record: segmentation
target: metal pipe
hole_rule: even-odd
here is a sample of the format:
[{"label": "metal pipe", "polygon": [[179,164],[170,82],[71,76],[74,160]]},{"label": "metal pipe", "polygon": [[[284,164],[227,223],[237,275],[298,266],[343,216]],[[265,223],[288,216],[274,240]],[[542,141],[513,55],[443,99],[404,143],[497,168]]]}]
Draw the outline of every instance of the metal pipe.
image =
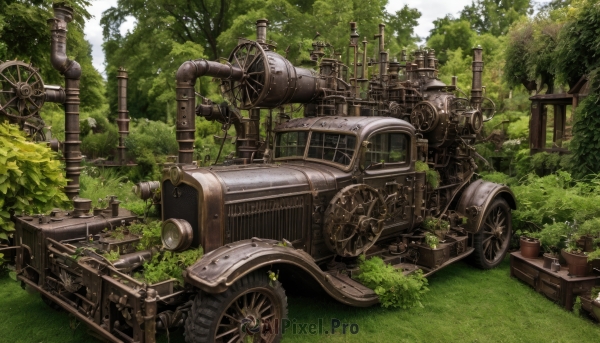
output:
[{"label": "metal pipe", "polygon": [[472,108],[479,110],[481,105],[483,93],[482,84],[482,76],[483,68],[484,64],[482,58],[482,50],[481,46],[476,46],[478,47],[473,48],[473,54],[472,71],[473,75],[471,92],[471,96],[470,103]]},{"label": "metal pipe", "polygon": [[68,181],[65,191],[69,199],[76,197],[79,193],[79,179],[81,168],[81,163],[79,115],[79,107],[80,101],[79,96],[81,72],[81,68],[78,62],[68,59],[66,52],[67,46],[67,24],[73,20],[73,9],[61,3],[53,5],[54,13],[54,18],[47,20],[52,34],[51,49],[51,63],[54,68],[64,75],[65,79],[65,99],[64,103],[65,111],[65,130],[64,157],[66,165],[66,177]]},{"label": "metal pipe", "polygon": [[356,22],[351,22],[350,25],[351,32],[350,37],[350,45],[353,49],[353,64],[354,62],[353,71],[353,77],[352,81],[354,82],[353,92],[354,90],[354,97],[357,98],[359,97],[359,91],[358,74],[357,76],[358,70],[358,40],[359,36],[357,32]]},{"label": "metal pipe", "polygon": [[241,80],[244,74],[242,69],[226,64],[200,59],[185,62],[180,66],[176,74],[177,119],[176,130],[177,139],[179,146],[179,163],[191,164],[193,159],[193,148],[195,137],[195,92],[194,88],[197,78],[205,75],[223,79]]},{"label": "metal pipe", "polygon": [[380,80],[383,81],[383,77],[387,75],[387,54],[389,54],[385,51],[384,44],[384,34],[385,24],[379,24],[379,36],[378,34],[379,42],[379,53],[380,57],[379,62],[379,68]]},{"label": "metal pipe", "polygon": [[257,42],[262,44],[266,43],[268,20],[266,19],[260,19],[256,21],[257,38]]},{"label": "metal pipe", "polygon": [[117,121],[120,138],[119,136],[118,156],[118,163],[121,165],[127,165],[126,150],[124,143],[129,133],[129,124],[130,120],[128,115],[127,104],[127,95],[128,73],[123,67],[119,67],[117,78],[118,80],[118,117]]}]

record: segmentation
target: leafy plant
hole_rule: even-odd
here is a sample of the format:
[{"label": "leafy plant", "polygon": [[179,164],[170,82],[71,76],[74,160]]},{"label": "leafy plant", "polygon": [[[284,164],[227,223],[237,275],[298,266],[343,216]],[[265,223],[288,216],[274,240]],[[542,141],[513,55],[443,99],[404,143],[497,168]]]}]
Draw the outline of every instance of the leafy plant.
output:
[{"label": "leafy plant", "polygon": [[439,240],[437,236],[431,233],[427,232],[425,235],[425,239],[426,243],[430,248],[435,249],[436,249],[439,243]]},{"label": "leafy plant", "polygon": [[560,252],[561,249],[565,247],[565,242],[569,228],[565,222],[557,222],[555,221],[551,224],[544,224],[542,229],[540,231],[531,233],[531,236],[540,240],[543,249],[548,253],[556,254]]},{"label": "leafy plant", "polygon": [[13,213],[19,214],[23,212],[30,213],[43,213],[55,207],[60,207],[68,200],[62,189],[67,183],[62,173],[62,169],[55,153],[43,144],[38,144],[28,141],[22,131],[16,126],[5,122],[0,125],[0,240],[7,240],[14,230],[14,225],[10,218]]},{"label": "leafy plant", "polygon": [[167,251],[160,254],[155,254],[150,261],[144,264],[144,270],[142,275],[139,275],[149,284],[153,284],[173,278],[177,279],[180,285],[183,285],[183,278],[182,273],[184,269],[190,266],[200,259],[203,255],[203,250],[201,247],[197,249],[190,249],[180,253]]},{"label": "leafy plant", "polygon": [[416,161],[415,167],[415,171],[418,172],[425,172],[426,174],[426,179],[430,186],[435,189],[439,186],[439,181],[440,177],[439,173],[435,170],[430,169],[427,163],[420,161]]},{"label": "leafy plant", "polygon": [[390,265],[384,263],[382,259],[378,257],[374,257],[367,260],[362,254],[359,259],[360,274],[355,278],[369,288],[373,289],[378,296],[383,307],[399,307],[404,309],[416,306],[422,307],[421,300],[428,289],[427,287],[428,283],[420,270],[406,277],[401,270],[396,269]]},{"label": "leafy plant", "polygon": [[117,261],[120,257],[120,252],[117,250],[113,251],[110,251],[103,254],[103,258],[104,256],[108,261],[112,262]]},{"label": "leafy plant", "polygon": [[129,227],[129,231],[134,234],[141,236],[140,241],[137,247],[137,250],[147,250],[161,245],[161,221],[150,221],[147,223],[134,223]]}]

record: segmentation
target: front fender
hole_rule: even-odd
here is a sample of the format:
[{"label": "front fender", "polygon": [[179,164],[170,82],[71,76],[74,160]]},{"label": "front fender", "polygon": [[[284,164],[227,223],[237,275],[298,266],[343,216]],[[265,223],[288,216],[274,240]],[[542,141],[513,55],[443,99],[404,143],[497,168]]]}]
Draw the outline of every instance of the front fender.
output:
[{"label": "front fender", "polygon": [[285,264],[302,270],[307,273],[330,295],[335,299],[346,304],[363,307],[370,306],[379,302],[377,295],[373,291],[362,294],[349,292],[337,279],[328,273],[321,270],[312,257],[304,251],[287,246],[278,245],[279,241],[254,238],[225,245],[208,253],[200,260],[183,272],[184,281],[208,293],[215,294],[223,292],[244,276],[255,270],[273,265]]},{"label": "front fender", "polygon": [[470,184],[464,191],[458,203],[456,211],[467,217],[467,223],[462,225],[466,230],[472,233],[478,232],[485,212],[488,206],[495,198],[499,196],[506,200],[511,209],[516,210],[516,201],[513,193],[508,186],[487,181],[480,179]]}]

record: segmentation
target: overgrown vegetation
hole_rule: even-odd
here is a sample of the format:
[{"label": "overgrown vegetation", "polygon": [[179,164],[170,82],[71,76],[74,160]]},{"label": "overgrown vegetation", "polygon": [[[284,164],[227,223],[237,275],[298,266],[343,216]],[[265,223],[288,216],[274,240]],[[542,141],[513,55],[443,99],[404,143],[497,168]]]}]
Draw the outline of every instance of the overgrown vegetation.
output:
[{"label": "overgrown vegetation", "polygon": [[434,169],[430,169],[427,163],[421,161],[417,161],[415,165],[415,171],[418,172],[425,172],[426,176],[426,180],[432,188],[437,188],[439,185],[439,181],[440,177],[439,173],[435,170]]},{"label": "overgrown vegetation", "polygon": [[38,144],[28,141],[21,130],[16,126],[5,122],[0,124],[0,241],[7,240],[14,230],[14,224],[11,220],[11,215],[25,213],[31,214],[44,213],[65,203],[68,199],[63,192],[63,188],[66,184],[66,180],[62,173],[63,169],[54,152],[43,144]]},{"label": "overgrown vegetation", "polygon": [[355,278],[366,286],[374,290],[379,297],[380,302],[383,307],[397,307],[405,309],[417,306],[422,306],[421,302],[425,294],[428,290],[427,285],[427,281],[420,270],[408,276],[403,275],[402,270],[396,269],[389,264],[385,264],[381,258],[377,257],[373,257],[369,259],[365,259],[364,254],[359,257],[360,274]]},{"label": "overgrown vegetation", "polygon": [[190,266],[200,259],[203,255],[203,250],[201,247],[197,249],[189,249],[183,252],[177,252],[165,251],[159,254],[155,254],[152,258],[152,260],[144,264],[144,270],[142,274],[135,275],[149,284],[153,284],[173,278],[177,280],[181,286],[184,283],[182,273],[184,269]]}]

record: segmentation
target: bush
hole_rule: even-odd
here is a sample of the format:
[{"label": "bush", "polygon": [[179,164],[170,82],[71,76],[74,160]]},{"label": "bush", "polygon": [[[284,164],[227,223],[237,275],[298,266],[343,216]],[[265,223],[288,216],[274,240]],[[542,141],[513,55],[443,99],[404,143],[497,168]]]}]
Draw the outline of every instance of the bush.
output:
[{"label": "bush", "polygon": [[178,152],[178,145],[175,134],[175,128],[159,121],[141,120],[132,129],[129,135],[125,141],[125,146],[128,150],[129,157],[136,159],[149,153],[154,156],[163,155],[176,155]]},{"label": "bush", "polygon": [[12,213],[42,213],[65,204],[68,199],[63,192],[63,188],[67,183],[60,163],[56,158],[56,154],[49,149],[45,144],[38,144],[28,141],[22,131],[17,126],[6,123],[0,124],[0,240],[7,240],[14,229],[14,225],[10,218]]},{"label": "bush", "polygon": [[183,270],[190,266],[200,259],[203,255],[203,250],[201,247],[197,249],[190,249],[180,253],[166,251],[160,254],[155,254],[150,261],[144,264],[144,271],[142,275],[137,275],[138,277],[142,277],[145,282],[152,284],[167,280],[173,278],[177,279],[180,285],[184,285],[184,282],[182,274]]},{"label": "bush", "polygon": [[105,115],[101,111],[90,113],[89,117],[80,121],[80,127],[82,140],[81,147],[82,154],[86,155],[90,159],[100,158],[100,157],[109,159],[113,157],[117,146],[118,146],[119,136],[117,127],[109,122]]},{"label": "bush", "polygon": [[374,290],[378,296],[383,307],[399,307],[404,309],[416,306],[422,307],[421,300],[423,296],[428,290],[427,286],[429,282],[423,277],[421,269],[408,276],[403,275],[402,270],[396,269],[390,265],[384,263],[382,259],[378,257],[374,257],[367,260],[362,254],[359,259],[360,263],[360,274],[355,278],[366,286]]}]

